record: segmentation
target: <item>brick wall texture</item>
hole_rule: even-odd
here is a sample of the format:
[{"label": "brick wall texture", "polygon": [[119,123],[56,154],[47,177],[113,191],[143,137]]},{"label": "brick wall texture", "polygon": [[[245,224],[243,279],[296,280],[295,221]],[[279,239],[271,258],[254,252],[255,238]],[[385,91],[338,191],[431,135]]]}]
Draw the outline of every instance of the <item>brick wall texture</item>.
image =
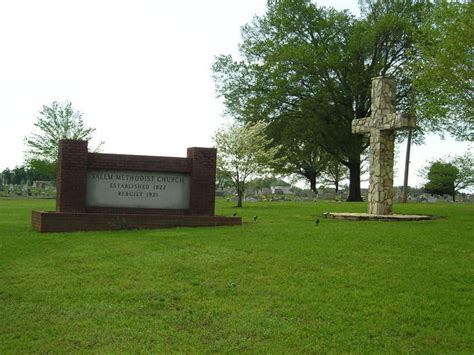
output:
[{"label": "brick wall texture", "polygon": [[[158,214],[171,215],[205,215],[210,216],[214,215],[215,193],[216,149],[212,148],[187,148],[187,158],[130,155],[114,154],[88,153],[87,148],[87,141],[63,140],[60,144],[58,164],[56,211],[60,212],[129,213]],[[186,210],[156,209],[144,208],[86,207],[86,184],[87,170],[116,170],[131,171],[189,173],[191,177],[190,208]]]},{"label": "brick wall texture", "polygon": [[32,225],[35,230],[42,232],[86,231],[109,230],[143,229],[170,228],[179,226],[192,227],[215,226],[224,226],[241,225],[241,217],[208,216],[180,215],[169,216],[165,215],[102,213],[68,213],[52,212],[32,211]]},{"label": "brick wall texture", "polygon": [[87,141],[69,140],[64,140],[60,142],[59,149],[57,176],[57,185],[56,210],[62,212],[85,212],[86,179],[88,150],[87,152]]}]

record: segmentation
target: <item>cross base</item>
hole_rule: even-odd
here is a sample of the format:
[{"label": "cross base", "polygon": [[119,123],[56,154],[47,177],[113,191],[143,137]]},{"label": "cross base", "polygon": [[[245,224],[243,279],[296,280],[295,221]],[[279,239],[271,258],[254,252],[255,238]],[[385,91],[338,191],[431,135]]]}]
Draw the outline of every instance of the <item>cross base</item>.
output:
[{"label": "cross base", "polygon": [[366,213],[336,213],[330,212],[332,213],[328,213],[328,217],[333,219],[344,220],[367,221],[417,221],[430,220],[431,218],[430,216],[422,215],[401,215],[397,214],[385,215],[378,215]]}]

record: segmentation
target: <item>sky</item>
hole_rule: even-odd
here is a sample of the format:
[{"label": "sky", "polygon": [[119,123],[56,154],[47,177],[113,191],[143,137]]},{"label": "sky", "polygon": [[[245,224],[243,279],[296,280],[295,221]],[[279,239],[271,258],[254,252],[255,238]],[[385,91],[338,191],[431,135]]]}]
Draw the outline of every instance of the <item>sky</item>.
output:
[{"label": "sky", "polygon": [[[210,67],[218,54],[237,55],[240,38],[240,27],[250,21],[254,15],[262,15],[265,11],[266,0],[17,0],[0,0],[0,170],[22,164],[25,149],[24,138],[34,132],[34,124],[43,105],[49,105],[54,101],[71,101],[74,109],[80,111],[87,126],[96,128],[92,147],[104,140],[102,152],[165,156],[185,156],[187,146],[213,146],[212,135],[226,121],[222,101],[217,97]],[[435,136],[427,138],[425,146],[413,147],[410,172],[410,184],[415,186],[421,183],[416,172],[429,160],[465,152],[469,144],[456,142],[452,139],[441,140]],[[357,0],[318,0],[319,5],[332,6],[339,10],[348,9],[358,16]],[[403,180],[404,145],[398,149],[399,154],[394,185],[401,185]]]}]

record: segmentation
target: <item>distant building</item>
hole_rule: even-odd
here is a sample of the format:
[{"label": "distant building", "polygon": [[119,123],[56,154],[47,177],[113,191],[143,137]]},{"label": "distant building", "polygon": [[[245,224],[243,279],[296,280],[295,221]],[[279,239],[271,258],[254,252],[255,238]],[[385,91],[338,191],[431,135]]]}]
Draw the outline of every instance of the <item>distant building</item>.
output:
[{"label": "distant building", "polygon": [[291,185],[285,186],[277,185],[279,186],[272,186],[270,187],[272,195],[273,194],[291,194]]}]

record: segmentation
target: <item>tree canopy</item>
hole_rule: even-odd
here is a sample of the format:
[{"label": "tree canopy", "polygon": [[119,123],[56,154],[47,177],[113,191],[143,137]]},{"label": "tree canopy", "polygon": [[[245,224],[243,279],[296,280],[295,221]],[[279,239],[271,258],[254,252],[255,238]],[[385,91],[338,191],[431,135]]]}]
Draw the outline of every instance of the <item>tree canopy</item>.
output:
[{"label": "tree canopy", "polygon": [[72,108],[72,103],[68,101],[61,103],[55,101],[49,106],[44,105],[37,118],[37,122],[34,125],[39,132],[33,133],[29,136],[25,138],[25,143],[28,149],[25,153],[25,159],[28,166],[47,175],[54,181],[56,173],[56,165],[60,140],[65,139],[90,140],[95,128],[86,127],[82,117],[82,113]]},{"label": "tree canopy", "polygon": [[246,186],[250,178],[261,176],[268,172],[272,171],[272,167],[278,159],[279,146],[272,146],[272,140],[267,138],[264,133],[266,126],[263,122],[258,122],[253,124],[249,123],[243,125],[235,123],[227,128],[223,128],[217,131],[214,138],[217,148],[217,169],[220,175],[225,175],[231,179],[238,195],[237,207],[242,207],[242,202]]},{"label": "tree canopy", "polygon": [[11,170],[8,168],[4,169],[0,174],[1,178],[0,183],[19,185],[20,184],[31,184],[35,180],[48,180],[49,176],[45,174],[41,171],[34,168],[28,167],[23,165],[21,166],[17,166]]},{"label": "tree canopy", "polygon": [[454,201],[457,193],[463,190],[471,190],[474,186],[474,159],[469,149],[465,154],[457,156],[453,158],[443,158],[431,162],[424,168],[422,170],[420,175],[425,178],[427,182],[424,187],[424,190],[432,194],[437,194],[439,195],[448,194],[452,196]]},{"label": "tree canopy", "polygon": [[473,24],[474,12],[474,1],[452,1],[442,0],[425,7],[422,24],[415,37],[415,48],[411,62],[411,69],[414,83],[417,115],[426,129],[440,133],[448,132],[458,139],[465,140],[474,140],[474,91],[472,83],[474,82],[473,49],[474,28]]},{"label": "tree canopy", "polygon": [[400,80],[400,102],[406,106],[409,102],[410,85],[404,70],[409,51],[412,47],[412,33],[418,20],[418,5],[410,1],[366,3],[367,12],[360,20],[348,13],[320,7],[307,0],[269,0],[266,14],[243,27],[240,48],[241,61],[226,55],[219,56],[213,66],[214,76],[218,93],[223,97],[227,113],[238,120],[245,122],[263,121],[268,123],[267,134],[278,144],[288,147],[287,167],[294,166],[296,174],[303,166],[304,161],[316,172],[320,169],[313,163],[323,161],[322,151],[337,159],[350,170],[350,191],[348,200],[361,200],[360,187],[360,156],[368,146],[367,138],[351,134],[351,123],[353,119],[370,115],[370,89],[372,76],[393,75]]},{"label": "tree canopy", "polygon": [[455,181],[460,171],[451,163],[437,162],[433,162],[430,167],[427,176],[428,182],[425,184],[424,189],[428,193],[441,195],[448,194],[454,197],[455,193]]},{"label": "tree canopy", "polygon": [[330,159],[322,175],[322,179],[321,179],[324,184],[328,184],[334,186],[336,194],[338,192],[342,181],[346,180],[349,176],[348,175],[348,168],[335,159]]}]

